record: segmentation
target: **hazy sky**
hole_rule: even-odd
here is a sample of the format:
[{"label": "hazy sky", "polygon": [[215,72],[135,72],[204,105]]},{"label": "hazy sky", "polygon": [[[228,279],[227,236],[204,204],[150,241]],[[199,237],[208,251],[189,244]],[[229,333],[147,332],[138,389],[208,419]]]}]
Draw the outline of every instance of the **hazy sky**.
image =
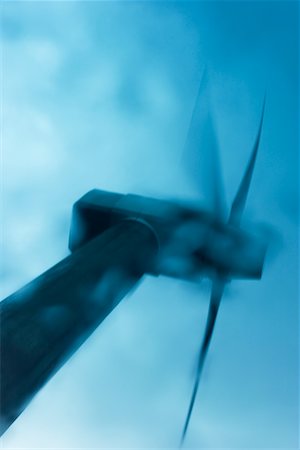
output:
[{"label": "hazy sky", "polygon": [[[196,198],[191,175],[179,164],[193,105],[204,66],[208,68],[212,99],[212,109],[218,134],[228,206],[232,200],[251,149],[258,124],[263,95],[267,90],[267,104],[261,145],[244,221],[271,224],[279,236],[276,252],[271,248],[262,280],[232,282],[225,295],[187,439],[187,446],[198,448],[298,448],[298,323],[298,170],[298,77],[298,4],[294,2],[149,2],[76,2],[4,1],[1,6],[2,24],[2,100],[3,122],[2,147],[2,245],[4,261],[1,277],[3,298],[67,255],[68,230],[72,204],[89,189],[96,188],[164,197]],[[114,312],[39,394],[3,437],[2,448],[164,448],[177,446],[193,382],[197,353],[204,327],[209,295],[208,285],[199,286],[169,279],[148,277]]]}]

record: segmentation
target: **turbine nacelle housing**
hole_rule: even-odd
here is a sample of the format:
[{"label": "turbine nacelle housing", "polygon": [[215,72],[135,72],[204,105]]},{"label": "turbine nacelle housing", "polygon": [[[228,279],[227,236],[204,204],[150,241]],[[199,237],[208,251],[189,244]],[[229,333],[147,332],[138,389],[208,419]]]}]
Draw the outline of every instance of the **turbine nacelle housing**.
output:
[{"label": "turbine nacelle housing", "polygon": [[160,274],[179,278],[196,280],[205,276],[212,277],[218,274],[228,279],[237,278],[261,278],[266,248],[265,244],[255,236],[231,224],[223,223],[212,214],[192,207],[173,202],[129,194],[125,195],[98,190],[91,190],[74,204],[69,241],[69,247],[72,252],[86,243],[113,225],[124,220],[137,220],[142,221],[152,229],[159,243],[160,251],[151,273],[156,275]]}]

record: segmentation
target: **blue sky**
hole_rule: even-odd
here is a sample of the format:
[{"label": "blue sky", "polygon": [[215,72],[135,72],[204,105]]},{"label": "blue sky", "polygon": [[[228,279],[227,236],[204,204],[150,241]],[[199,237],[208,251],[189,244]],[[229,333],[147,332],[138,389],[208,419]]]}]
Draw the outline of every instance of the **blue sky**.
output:
[{"label": "blue sky", "polygon": [[[298,444],[298,324],[298,180],[299,176],[298,107],[298,52],[299,16],[297,2],[40,2],[2,2],[2,86],[3,92],[2,177],[2,245],[4,260],[1,281],[3,298],[67,255],[68,231],[72,204],[89,189],[96,188],[164,197],[197,198],[191,177],[180,161],[193,105],[204,66],[208,67],[214,119],[216,123],[228,206],[233,197],[251,149],[258,124],[263,94],[267,90],[267,104],[261,145],[244,221],[245,226],[254,222],[270,224],[281,238],[276,252],[271,247],[262,281],[232,282],[225,295],[187,439],[187,446],[198,448],[296,448]],[[192,386],[196,356],[205,323],[209,292],[207,282],[200,286],[164,278],[153,279],[149,277],[123,302],[74,356],[38,395],[3,438],[2,448],[169,448],[177,446]],[[200,201],[207,207],[204,191]]]}]

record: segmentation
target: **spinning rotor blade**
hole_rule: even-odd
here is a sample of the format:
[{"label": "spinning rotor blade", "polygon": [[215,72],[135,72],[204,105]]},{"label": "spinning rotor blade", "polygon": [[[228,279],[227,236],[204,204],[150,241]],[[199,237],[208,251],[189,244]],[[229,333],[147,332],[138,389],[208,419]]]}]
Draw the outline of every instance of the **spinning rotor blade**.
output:
[{"label": "spinning rotor blade", "polygon": [[216,215],[221,218],[224,214],[225,208],[225,202],[221,171],[216,133],[212,116],[210,110],[206,70],[204,70],[200,84],[191,119],[182,158],[184,166],[187,167],[189,177],[194,179],[197,191],[209,200],[209,206]]},{"label": "spinning rotor blade", "polygon": [[[186,146],[185,152],[189,151],[194,158],[194,168],[199,169],[194,157],[201,152],[201,143],[205,145],[205,150],[209,150],[209,156],[210,166],[209,171],[207,170],[206,175],[214,175],[213,180],[213,184],[210,188],[214,198],[214,213],[221,218],[224,202],[219,159],[217,150],[216,135],[214,130],[212,118],[210,114],[207,105],[200,103],[203,81],[202,81],[192,118]],[[204,365],[209,347],[211,341],[220,304],[224,292],[225,280],[223,277],[219,276],[213,282],[208,314],[204,337],[202,343],[199,356],[195,381],[190,402],[181,436],[180,447],[183,446],[194,406]],[[265,107],[265,99],[264,99],[259,127],[249,162],[231,207],[228,223],[238,227],[244,210],[252,178],[260,141]],[[197,143],[200,142],[200,152],[197,152],[198,148]]]},{"label": "spinning rotor blade", "polygon": [[220,304],[224,289],[225,284],[223,280],[218,279],[213,282],[210,303],[205,332],[200,351],[198,363],[197,367],[197,371],[191,398],[188,410],[183,429],[180,443],[180,447],[182,447],[184,443],[195,401],[203,368],[205,361],[207,353],[211,340]]},{"label": "spinning rotor blade", "polygon": [[260,122],[252,153],[245,172],[235,197],[232,205],[230,213],[228,222],[231,224],[239,225],[245,206],[255,165],[257,155],[260,142],[265,106],[265,98],[264,98],[261,116]]}]

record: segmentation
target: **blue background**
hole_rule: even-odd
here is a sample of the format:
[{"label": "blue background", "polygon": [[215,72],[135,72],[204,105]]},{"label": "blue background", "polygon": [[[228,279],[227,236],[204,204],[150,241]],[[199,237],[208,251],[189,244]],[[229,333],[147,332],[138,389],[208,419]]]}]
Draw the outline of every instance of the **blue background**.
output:
[{"label": "blue background", "polygon": [[[193,105],[204,65],[208,68],[212,99],[212,109],[216,123],[228,205],[232,200],[251,149],[258,124],[263,94],[267,88],[267,104],[261,145],[245,216],[245,225],[257,222],[271,224],[280,237],[277,252],[271,247],[262,281],[231,282],[224,298],[187,439],[187,446],[201,448],[298,448],[298,170],[298,32],[298,3],[292,2],[13,2],[1,3],[2,26],[2,217],[1,240],[3,258],[1,274],[2,297],[8,295],[68,254],[67,243],[72,203],[90,188],[168,197],[195,198],[194,185],[181,163],[181,157]],[[43,390],[3,437],[2,448],[164,448],[177,446],[190,394],[196,366],[196,357],[205,322],[209,292],[209,283],[198,286],[170,279],[148,277],[113,313]],[[205,191],[200,200],[207,207]]]}]

